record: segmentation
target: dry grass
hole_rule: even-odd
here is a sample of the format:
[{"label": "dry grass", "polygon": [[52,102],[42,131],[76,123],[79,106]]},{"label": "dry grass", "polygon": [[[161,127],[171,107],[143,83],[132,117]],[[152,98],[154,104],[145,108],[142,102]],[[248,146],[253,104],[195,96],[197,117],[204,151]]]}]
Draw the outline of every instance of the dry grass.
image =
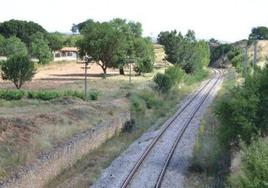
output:
[{"label": "dry grass", "polygon": [[[49,149],[67,140],[73,135],[95,126],[121,113],[130,109],[129,102],[126,96],[129,92],[140,91],[149,87],[152,83],[152,78],[155,73],[146,74],[142,76],[133,76],[131,85],[127,82],[129,81],[127,66],[125,76],[119,75],[119,71],[115,69],[108,69],[108,79],[102,79],[101,74],[101,69],[96,65],[91,65],[89,71],[89,80],[88,82],[89,90],[96,90],[101,93],[97,101],[93,101],[87,102],[77,99],[66,98],[49,101],[43,101],[24,99],[17,101],[10,101],[0,100],[0,180],[17,167],[32,162],[40,153]],[[32,82],[25,85],[23,89],[36,90],[41,89],[63,91],[67,89],[74,90],[83,91],[84,85],[84,70],[82,65],[74,62],[67,63],[55,63],[39,67],[38,72]],[[0,81],[0,88],[14,88],[10,82]],[[163,64],[157,71],[163,71],[167,65]]]}]

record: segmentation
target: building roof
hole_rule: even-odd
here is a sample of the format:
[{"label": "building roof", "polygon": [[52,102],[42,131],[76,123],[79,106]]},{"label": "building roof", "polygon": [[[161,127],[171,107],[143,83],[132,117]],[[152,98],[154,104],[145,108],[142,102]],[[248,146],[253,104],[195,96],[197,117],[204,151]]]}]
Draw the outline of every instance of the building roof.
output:
[{"label": "building roof", "polygon": [[64,47],[59,51],[70,52],[78,52],[78,48],[76,47]]}]

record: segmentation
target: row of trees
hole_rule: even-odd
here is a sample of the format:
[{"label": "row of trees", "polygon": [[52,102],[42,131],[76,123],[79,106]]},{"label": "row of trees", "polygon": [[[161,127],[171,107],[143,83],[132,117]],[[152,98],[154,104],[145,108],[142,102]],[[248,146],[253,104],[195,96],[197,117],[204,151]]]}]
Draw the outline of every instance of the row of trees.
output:
[{"label": "row of trees", "polygon": [[77,44],[80,50],[80,55],[83,56],[87,54],[91,56],[96,63],[102,68],[104,77],[106,77],[107,68],[110,67],[119,68],[120,74],[124,74],[124,65],[130,63],[134,63],[135,67],[135,71],[140,74],[150,72],[153,70],[154,54],[152,42],[149,38],[142,38],[142,28],[140,23],[132,22],[127,22],[126,20],[117,18],[109,22],[95,22],[92,20],[88,20],[79,24],[73,26],[72,29],[73,32],[79,32],[82,36],[82,37]]},{"label": "row of trees", "polygon": [[158,36],[158,43],[164,46],[166,51],[167,57],[166,59],[173,64],[177,65],[183,69],[186,73],[193,73],[197,71],[199,71],[203,69],[203,67],[208,65],[210,61],[210,50],[207,42],[202,40],[200,41],[196,40],[195,33],[191,30],[190,29],[184,37],[179,31],[179,33],[175,30],[170,32],[166,31],[167,32],[161,32]]},{"label": "row of trees", "polygon": [[18,20],[11,20],[1,23],[0,24],[0,56],[5,56],[9,57],[13,55],[28,55],[32,58],[38,59],[39,63],[45,64],[49,62],[52,58],[52,51],[60,49],[65,45],[74,46],[79,37],[73,36],[66,36],[60,33],[56,32],[52,33],[48,33],[43,27],[36,23]]}]

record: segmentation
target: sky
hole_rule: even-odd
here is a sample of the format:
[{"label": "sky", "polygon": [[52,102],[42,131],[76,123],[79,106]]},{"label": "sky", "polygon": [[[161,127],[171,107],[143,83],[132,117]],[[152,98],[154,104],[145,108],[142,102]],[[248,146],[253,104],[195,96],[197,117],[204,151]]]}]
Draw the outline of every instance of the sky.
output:
[{"label": "sky", "polygon": [[56,31],[68,33],[73,23],[79,23],[88,19],[93,19],[97,21],[107,21],[118,17],[133,21],[138,21],[142,23],[143,27],[144,36],[156,37],[162,31],[178,30],[185,34],[189,28],[195,31],[197,38],[202,39],[208,39],[213,38],[227,42],[232,42],[247,38],[252,28],[258,26],[268,26],[268,0],[160,0],[70,0],[2,0],[0,7],[0,22],[6,21],[12,19],[24,20],[37,22],[50,32]]}]

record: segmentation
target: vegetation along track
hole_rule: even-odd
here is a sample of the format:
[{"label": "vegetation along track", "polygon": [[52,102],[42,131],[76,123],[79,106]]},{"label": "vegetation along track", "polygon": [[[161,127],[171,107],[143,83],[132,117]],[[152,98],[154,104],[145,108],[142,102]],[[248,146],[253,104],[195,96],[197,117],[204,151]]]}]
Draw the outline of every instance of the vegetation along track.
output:
[{"label": "vegetation along track", "polygon": [[[137,173],[142,174],[142,166],[149,157],[150,159],[150,155],[154,149],[160,145],[165,136],[174,142],[170,144],[170,147],[165,147],[168,152],[162,152],[166,155],[162,158],[164,158],[164,162],[162,163],[161,170],[157,171],[159,172],[154,181],[155,181],[154,187],[161,187],[161,183],[165,175],[166,170],[176,148],[188,126],[191,122],[198,111],[206,99],[213,89],[222,78],[223,77],[223,73],[221,70],[213,69],[215,76],[204,84],[181,109],[177,113],[163,129],[159,133],[148,146],[123,182],[121,186],[123,188],[130,186],[132,187],[136,187],[135,183],[132,186],[132,182],[136,179],[138,180]],[[186,119],[181,123],[179,129],[177,123],[182,119]],[[170,137],[169,132],[173,132],[173,138]],[[180,118],[185,114],[187,118]]]}]

